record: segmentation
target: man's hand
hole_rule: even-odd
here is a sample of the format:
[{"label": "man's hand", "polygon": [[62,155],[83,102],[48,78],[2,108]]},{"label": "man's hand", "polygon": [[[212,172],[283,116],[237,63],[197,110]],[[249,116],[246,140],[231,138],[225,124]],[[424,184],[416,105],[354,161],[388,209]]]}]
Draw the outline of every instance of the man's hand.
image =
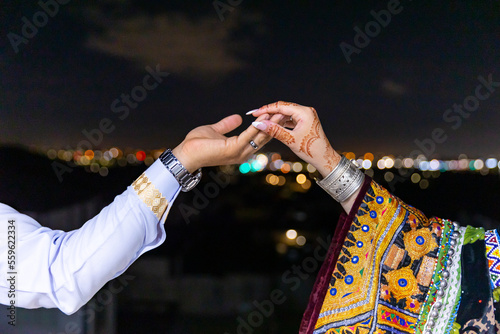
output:
[{"label": "man's hand", "polygon": [[[173,154],[184,166],[187,170],[191,173],[202,167],[214,166],[232,164],[244,162],[251,155],[258,151],[249,144],[252,139],[260,150],[272,137],[254,127],[250,126],[238,136],[226,137],[225,134],[234,130],[242,124],[242,118],[238,115],[231,115],[214,124],[201,126],[196,128],[189,132],[184,141],[173,150]],[[268,120],[278,123],[283,119],[279,114],[270,118],[268,114],[262,114],[258,119],[259,121]]]}]

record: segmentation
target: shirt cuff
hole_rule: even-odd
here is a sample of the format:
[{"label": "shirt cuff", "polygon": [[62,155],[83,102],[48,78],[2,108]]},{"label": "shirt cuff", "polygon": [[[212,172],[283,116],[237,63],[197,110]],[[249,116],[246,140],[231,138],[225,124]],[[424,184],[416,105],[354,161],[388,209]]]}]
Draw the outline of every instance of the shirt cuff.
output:
[{"label": "shirt cuff", "polygon": [[180,185],[170,171],[169,172],[162,162],[158,159],[136,180],[131,184],[134,191],[145,205],[156,215],[156,217],[164,223],[173,202],[178,195],[181,189]]}]

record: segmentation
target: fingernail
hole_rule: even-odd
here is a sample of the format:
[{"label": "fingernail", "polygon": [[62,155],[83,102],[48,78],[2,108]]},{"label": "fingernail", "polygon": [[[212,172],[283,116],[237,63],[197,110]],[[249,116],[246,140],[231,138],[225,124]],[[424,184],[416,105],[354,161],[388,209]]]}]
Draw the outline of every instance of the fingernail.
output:
[{"label": "fingernail", "polygon": [[260,130],[264,131],[268,128],[267,127],[266,123],[262,122],[254,121],[256,122],[252,122],[252,125],[256,128]]},{"label": "fingernail", "polygon": [[255,109],[253,110],[252,110],[246,113],[246,115],[250,115],[259,110],[260,109]]}]

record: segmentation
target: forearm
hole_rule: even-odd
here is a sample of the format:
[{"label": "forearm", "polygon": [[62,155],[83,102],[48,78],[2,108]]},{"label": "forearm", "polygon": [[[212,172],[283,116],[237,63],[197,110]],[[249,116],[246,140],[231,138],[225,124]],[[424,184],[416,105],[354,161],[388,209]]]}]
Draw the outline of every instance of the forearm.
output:
[{"label": "forearm", "polygon": [[[0,216],[2,220],[15,218],[18,225],[18,271],[21,276],[16,287],[17,305],[24,308],[57,307],[67,314],[73,313],[83,305],[107,282],[122,273],[143,253],[160,245],[165,239],[165,232],[162,222],[179,191],[178,183],[162,165],[155,163],[131,186],[95,217],[84,224],[80,229],[70,232],[56,231],[40,226],[37,222],[7,206],[1,206]],[[6,296],[4,282],[0,282],[0,303],[7,303]],[[0,270],[7,272],[4,261],[0,260]],[[1,259],[7,259],[3,246],[0,250]]]},{"label": "forearm", "polygon": [[328,144],[327,150],[322,156],[320,155],[315,156],[313,164],[319,173],[321,174],[322,178],[326,178],[338,165],[341,160],[341,155],[336,151]]},{"label": "forearm", "polygon": [[356,200],[360,194],[361,188],[360,186],[356,192],[351,195],[346,201],[340,203],[346,213],[349,214],[351,211]]}]

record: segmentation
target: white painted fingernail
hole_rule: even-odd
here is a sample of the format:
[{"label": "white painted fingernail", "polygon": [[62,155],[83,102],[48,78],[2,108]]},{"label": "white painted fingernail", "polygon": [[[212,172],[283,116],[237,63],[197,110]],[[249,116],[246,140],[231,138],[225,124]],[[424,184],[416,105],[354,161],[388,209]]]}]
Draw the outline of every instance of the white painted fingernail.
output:
[{"label": "white painted fingernail", "polygon": [[255,109],[253,110],[252,110],[246,113],[246,115],[250,115],[259,110],[260,109]]},{"label": "white painted fingernail", "polygon": [[266,123],[257,121],[253,122],[252,121],[252,125],[256,128],[260,130],[264,131],[268,128],[267,127]]}]

